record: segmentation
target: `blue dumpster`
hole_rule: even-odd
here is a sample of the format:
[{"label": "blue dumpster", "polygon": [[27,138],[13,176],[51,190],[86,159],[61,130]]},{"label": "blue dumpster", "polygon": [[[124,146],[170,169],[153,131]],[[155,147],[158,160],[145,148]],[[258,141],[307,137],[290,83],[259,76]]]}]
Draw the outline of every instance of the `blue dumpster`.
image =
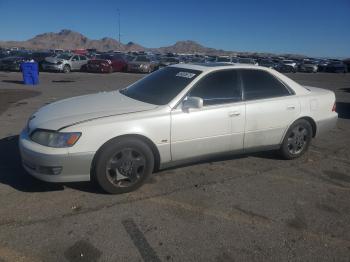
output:
[{"label": "blue dumpster", "polygon": [[34,62],[25,62],[21,64],[21,69],[23,77],[23,81],[25,85],[35,85],[39,84],[39,76],[38,63]]}]

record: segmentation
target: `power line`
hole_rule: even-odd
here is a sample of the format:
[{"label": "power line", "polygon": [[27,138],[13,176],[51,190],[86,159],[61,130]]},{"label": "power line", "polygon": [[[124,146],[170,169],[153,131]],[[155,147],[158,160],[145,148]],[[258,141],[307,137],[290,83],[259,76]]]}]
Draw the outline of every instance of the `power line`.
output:
[{"label": "power line", "polygon": [[118,38],[118,42],[119,50],[120,51],[121,40],[120,37],[121,39],[120,28],[120,10],[118,7],[117,11],[118,19],[118,23],[117,27],[118,35],[117,34]]}]

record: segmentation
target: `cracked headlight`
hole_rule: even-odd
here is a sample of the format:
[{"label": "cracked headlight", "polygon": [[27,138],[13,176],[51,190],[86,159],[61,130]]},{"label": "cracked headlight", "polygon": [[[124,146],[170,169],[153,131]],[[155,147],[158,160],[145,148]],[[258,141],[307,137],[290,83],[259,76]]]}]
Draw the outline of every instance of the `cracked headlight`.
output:
[{"label": "cracked headlight", "polygon": [[39,144],[50,147],[59,148],[70,147],[74,145],[78,140],[80,138],[81,134],[80,132],[59,132],[46,130],[42,130],[38,129],[38,130],[34,131],[32,135],[31,136],[31,140]]}]

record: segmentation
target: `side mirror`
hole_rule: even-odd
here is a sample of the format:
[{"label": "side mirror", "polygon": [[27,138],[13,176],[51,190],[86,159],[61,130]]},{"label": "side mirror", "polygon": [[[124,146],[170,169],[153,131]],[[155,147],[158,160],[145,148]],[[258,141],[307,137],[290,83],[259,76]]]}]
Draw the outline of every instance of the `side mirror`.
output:
[{"label": "side mirror", "polygon": [[199,97],[187,97],[187,99],[183,101],[182,105],[182,109],[188,111],[188,109],[193,108],[202,108],[203,106],[203,99]]}]

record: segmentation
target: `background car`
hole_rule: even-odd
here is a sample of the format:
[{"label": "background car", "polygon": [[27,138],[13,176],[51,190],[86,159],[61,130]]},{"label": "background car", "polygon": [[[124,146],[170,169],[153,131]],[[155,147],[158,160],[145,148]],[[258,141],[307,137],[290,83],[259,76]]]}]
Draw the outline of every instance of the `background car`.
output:
[{"label": "background car", "polygon": [[299,72],[303,72],[316,73],[318,71],[318,67],[317,62],[311,60],[307,60],[305,61],[304,61],[299,65],[298,70]]},{"label": "background car", "polygon": [[42,66],[43,70],[50,71],[56,71],[61,72],[68,73],[71,71],[80,71],[83,67],[83,66],[87,64],[88,60],[86,56],[70,54],[71,53],[64,53],[54,57],[49,57],[45,58],[45,61],[43,61]]},{"label": "background car", "polygon": [[34,52],[30,54],[30,58],[34,60],[34,61],[38,63],[39,67],[39,69],[42,69],[42,64],[45,60],[45,58],[54,56],[54,53],[52,52]]},{"label": "background car", "polygon": [[227,56],[219,56],[217,57],[215,62],[221,63],[225,62],[229,63],[233,62],[231,61],[231,57]]},{"label": "background car", "polygon": [[336,73],[346,73],[348,72],[346,64],[345,64],[341,61],[332,61],[326,66],[324,70],[325,72]]},{"label": "background car", "polygon": [[350,72],[350,59],[346,59],[344,61],[343,59],[343,63],[347,66],[347,72]]},{"label": "background car", "polygon": [[0,60],[0,70],[9,71],[20,71],[20,64],[24,62],[29,60],[31,59],[27,56],[8,56],[10,57],[6,57]]},{"label": "background car", "polygon": [[138,55],[140,56],[136,56],[133,60],[128,63],[127,71],[130,72],[146,73],[150,73],[158,69],[159,64],[155,61],[148,57],[144,55]]},{"label": "background car", "polygon": [[291,66],[293,68],[293,72],[297,72],[298,68],[298,63],[294,60],[282,60],[281,63],[287,66]]},{"label": "background car", "polygon": [[277,70],[280,65],[280,63],[272,60],[273,59],[260,59],[258,62],[259,66],[261,66],[274,69]]},{"label": "background car", "polygon": [[251,58],[242,58],[234,57],[236,58],[232,58],[231,61],[233,63],[244,64],[248,64],[257,65],[257,63],[255,59]]},{"label": "background car", "polygon": [[170,65],[179,63],[179,59],[175,57],[162,57],[161,59],[160,57],[159,68],[162,68]]},{"label": "background car", "polygon": [[103,54],[98,56],[96,57],[98,58],[89,60],[86,66],[87,71],[90,72],[102,72],[100,73],[106,72],[110,73],[115,72],[123,72],[127,71],[128,62],[126,56],[122,54]]}]

